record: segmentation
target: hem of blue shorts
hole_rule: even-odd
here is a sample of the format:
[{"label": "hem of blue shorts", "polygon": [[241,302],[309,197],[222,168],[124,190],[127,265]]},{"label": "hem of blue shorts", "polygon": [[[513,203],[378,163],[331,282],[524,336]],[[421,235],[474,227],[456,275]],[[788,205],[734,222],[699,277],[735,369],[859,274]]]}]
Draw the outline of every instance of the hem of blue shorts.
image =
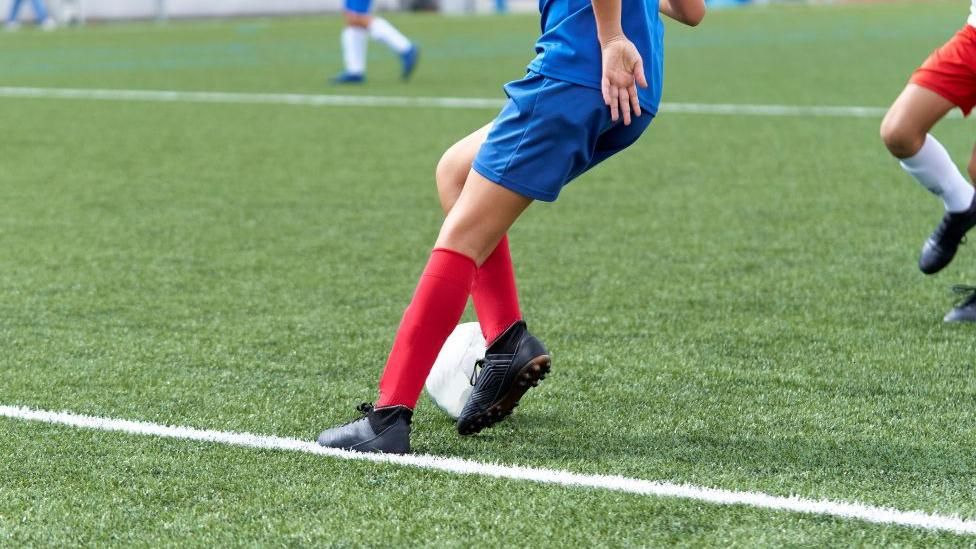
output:
[{"label": "hem of blue shorts", "polygon": [[558,193],[545,193],[514,182],[506,178],[500,174],[488,168],[475,159],[472,165],[472,169],[487,179],[520,195],[536,200],[547,202],[553,202],[558,198]]},{"label": "hem of blue shorts", "polygon": [[343,7],[343,11],[356,14],[359,15],[370,15],[370,10],[362,11],[355,10]]},{"label": "hem of blue shorts", "polygon": [[[539,75],[596,90],[601,90],[601,86],[599,82],[590,81],[575,75],[566,74],[552,69],[545,68],[536,59],[528,65],[527,70]],[[648,101],[639,100],[641,108],[653,116],[657,114],[660,105],[646,102]]]}]

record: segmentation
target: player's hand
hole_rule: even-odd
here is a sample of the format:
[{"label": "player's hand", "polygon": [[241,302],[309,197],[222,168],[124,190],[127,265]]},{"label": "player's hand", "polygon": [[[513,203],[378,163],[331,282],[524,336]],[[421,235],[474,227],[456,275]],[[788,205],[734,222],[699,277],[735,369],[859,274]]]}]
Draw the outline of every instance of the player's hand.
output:
[{"label": "player's hand", "polygon": [[640,116],[641,112],[637,94],[637,85],[645,89],[648,85],[644,72],[642,59],[633,43],[627,39],[624,35],[620,34],[601,43],[603,70],[601,85],[604,102],[609,106],[611,113],[611,119],[615,122],[622,117],[625,125],[630,125],[632,112],[634,116]]}]

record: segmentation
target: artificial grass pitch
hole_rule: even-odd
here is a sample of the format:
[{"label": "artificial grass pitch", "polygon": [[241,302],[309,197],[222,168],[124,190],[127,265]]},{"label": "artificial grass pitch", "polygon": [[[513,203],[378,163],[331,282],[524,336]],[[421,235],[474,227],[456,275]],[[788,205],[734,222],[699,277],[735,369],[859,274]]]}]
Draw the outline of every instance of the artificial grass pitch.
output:
[{"label": "artificial grass pitch", "polygon": [[[527,397],[511,419],[478,437],[462,440],[431,402],[423,399],[415,420],[414,448],[423,453],[809,497],[975,517],[973,328],[942,325],[951,283],[973,283],[975,259],[965,246],[946,273],[926,279],[915,268],[917,250],[941,214],[941,205],[901,172],[877,138],[878,119],[661,114],[636,146],[570,185],[555,205],[534,205],[510,234],[526,320],[553,352],[553,374]],[[397,324],[441,221],[433,186],[433,167],[446,146],[492,119],[493,111],[1,99],[0,144],[0,403],[207,428],[313,438],[321,428],[352,418],[355,404],[371,398]],[[393,467],[0,420],[0,545],[532,545],[853,545],[966,543],[950,534],[785,513],[451,475]],[[373,45],[369,84],[356,90],[326,88],[325,80],[338,66],[338,18],[317,18],[89,27],[52,34],[25,32],[0,36],[0,86],[21,86],[492,97],[529,62],[537,21],[530,17],[451,18],[403,15],[395,22],[421,43],[425,55],[414,83],[396,82],[396,59]],[[699,29],[668,28],[665,101],[886,106],[915,66],[965,22],[964,6],[940,3],[766,8],[711,13]],[[963,121],[946,121],[934,131],[961,163],[969,156],[973,133]]]}]

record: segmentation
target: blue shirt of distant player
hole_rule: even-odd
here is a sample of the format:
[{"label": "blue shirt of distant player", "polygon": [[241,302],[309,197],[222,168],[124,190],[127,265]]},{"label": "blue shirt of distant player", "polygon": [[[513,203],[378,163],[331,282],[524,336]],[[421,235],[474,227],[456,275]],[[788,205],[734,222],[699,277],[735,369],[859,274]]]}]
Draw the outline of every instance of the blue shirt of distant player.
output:
[{"label": "blue shirt of distant player", "polygon": [[[528,66],[529,70],[555,79],[597,89],[601,89],[602,65],[601,50],[597,36],[596,24],[590,0],[539,0],[540,6],[542,34],[536,44],[537,57]],[[657,112],[661,97],[663,81],[663,26],[658,13],[658,0],[622,0],[622,25],[624,33],[635,45],[642,58],[648,89],[637,88],[641,107],[653,114]]]}]

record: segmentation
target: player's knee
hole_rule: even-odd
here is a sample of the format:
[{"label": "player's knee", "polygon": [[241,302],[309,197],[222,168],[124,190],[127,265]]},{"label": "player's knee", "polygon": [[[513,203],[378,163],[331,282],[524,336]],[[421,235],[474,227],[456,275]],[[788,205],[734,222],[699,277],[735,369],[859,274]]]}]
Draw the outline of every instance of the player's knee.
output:
[{"label": "player's knee", "polygon": [[344,14],[345,21],[348,26],[359,27],[365,28],[369,26],[369,16],[367,15],[349,11],[345,11]]},{"label": "player's knee", "polygon": [[495,234],[491,228],[491,223],[486,221],[481,215],[473,209],[468,209],[461,211],[451,211],[441,228],[435,246],[453,250],[472,258],[480,265],[494,249],[501,234]]},{"label": "player's knee", "polygon": [[442,228],[435,246],[452,250],[472,258],[479,266],[492,251],[491,243],[485,241],[482,234],[477,231],[473,231],[463,223],[451,225],[449,224]]},{"label": "player's knee", "polygon": [[438,192],[442,199],[446,195],[456,196],[460,191],[463,186],[467,174],[470,169],[470,165],[464,166],[452,149],[449,149],[441,158],[436,166],[435,177]]},{"label": "player's knee", "polygon": [[891,154],[898,158],[906,158],[915,155],[924,143],[925,137],[924,132],[919,132],[908,126],[900,122],[897,118],[890,115],[885,117],[881,125],[880,134],[882,140]]}]

